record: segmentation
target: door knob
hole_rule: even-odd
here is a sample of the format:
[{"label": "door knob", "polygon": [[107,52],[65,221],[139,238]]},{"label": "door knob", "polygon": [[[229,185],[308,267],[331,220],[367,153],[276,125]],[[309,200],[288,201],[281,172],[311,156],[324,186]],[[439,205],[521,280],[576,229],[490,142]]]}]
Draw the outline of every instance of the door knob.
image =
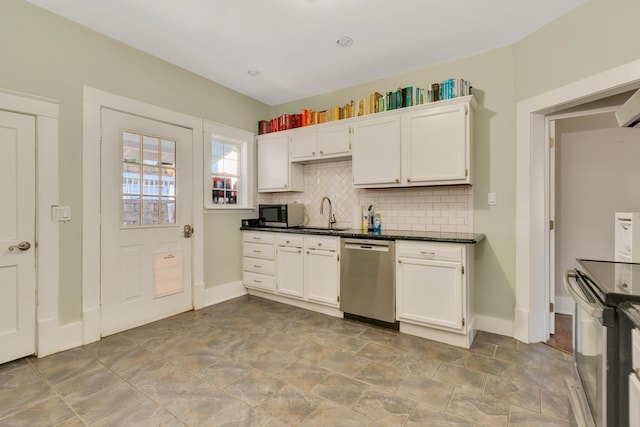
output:
[{"label": "door knob", "polygon": [[18,249],[21,251],[25,251],[29,249],[30,249],[31,245],[29,242],[25,241],[23,241],[16,245],[10,246],[8,247],[9,251],[14,251],[14,249]]},{"label": "door knob", "polygon": [[189,238],[193,236],[194,231],[193,227],[191,225],[187,224],[188,225],[184,225],[183,232],[184,233],[182,233],[185,238]]}]

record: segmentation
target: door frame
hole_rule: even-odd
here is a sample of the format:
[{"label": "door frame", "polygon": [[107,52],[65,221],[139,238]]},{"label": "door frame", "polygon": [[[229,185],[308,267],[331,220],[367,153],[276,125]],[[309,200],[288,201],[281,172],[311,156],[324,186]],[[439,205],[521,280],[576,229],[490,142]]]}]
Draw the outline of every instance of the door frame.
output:
[{"label": "door frame", "polygon": [[545,245],[548,231],[545,183],[546,129],[546,117],[558,111],[635,89],[640,88],[640,59],[571,83],[542,94],[521,101],[516,104],[516,253],[516,299],[513,336],[524,343],[546,341],[548,336],[548,290],[545,264],[548,262],[548,251]]},{"label": "door frame", "polygon": [[195,232],[192,239],[192,301],[195,309],[204,307],[205,299],[204,271],[203,200],[203,162],[197,160],[202,158],[203,148],[203,123],[202,119],[107,92],[84,85],[83,90],[83,221],[82,239],[83,243],[82,258],[82,309],[83,345],[101,340],[100,267],[101,263],[100,248],[100,192],[94,191],[101,188],[100,158],[101,154],[101,108],[107,108],[190,129],[192,130],[193,184],[193,225]]},{"label": "door frame", "polygon": [[58,205],[58,176],[59,172],[58,155],[59,104],[55,100],[0,88],[0,109],[10,112],[35,116],[36,172],[36,210],[35,225],[36,293],[35,298],[36,308],[35,354],[40,357],[58,352],[60,348],[59,315],[59,223],[51,218],[51,207]]}]

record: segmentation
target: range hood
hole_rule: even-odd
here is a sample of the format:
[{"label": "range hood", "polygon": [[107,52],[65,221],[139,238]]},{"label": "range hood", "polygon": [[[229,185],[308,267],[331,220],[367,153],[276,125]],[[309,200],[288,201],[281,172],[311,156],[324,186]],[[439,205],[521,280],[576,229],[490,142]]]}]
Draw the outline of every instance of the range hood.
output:
[{"label": "range hood", "polygon": [[616,118],[620,127],[635,127],[640,128],[640,90],[637,90],[615,113]]}]

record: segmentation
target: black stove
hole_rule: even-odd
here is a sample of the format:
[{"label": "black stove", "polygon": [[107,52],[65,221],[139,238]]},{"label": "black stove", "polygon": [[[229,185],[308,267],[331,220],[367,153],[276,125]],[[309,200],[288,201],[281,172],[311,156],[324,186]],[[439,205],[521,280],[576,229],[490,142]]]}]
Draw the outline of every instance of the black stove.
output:
[{"label": "black stove", "polygon": [[640,264],[609,261],[591,260],[578,259],[578,273],[592,285],[592,289],[597,293],[601,301],[607,305],[616,306],[624,301],[633,301],[640,302]]}]

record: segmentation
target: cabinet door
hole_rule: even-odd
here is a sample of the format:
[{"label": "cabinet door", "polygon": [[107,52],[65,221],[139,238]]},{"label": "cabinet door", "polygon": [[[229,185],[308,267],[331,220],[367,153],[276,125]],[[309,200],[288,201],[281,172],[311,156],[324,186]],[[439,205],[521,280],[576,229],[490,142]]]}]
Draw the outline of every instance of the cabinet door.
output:
[{"label": "cabinet door", "polygon": [[302,248],[278,246],[276,250],[276,275],[277,289],[278,293],[303,298],[303,255]]},{"label": "cabinet door", "polygon": [[363,121],[353,125],[352,136],[352,168],[354,185],[363,187],[385,185],[399,185],[401,176],[400,127],[400,118],[395,116],[379,119],[374,119]]},{"label": "cabinet door", "polygon": [[258,190],[263,191],[284,190],[288,188],[289,180],[289,141],[287,135],[279,135],[258,138],[257,151],[258,183]]},{"label": "cabinet door", "polygon": [[406,258],[399,258],[396,272],[397,282],[397,312],[398,320],[405,320],[430,326],[444,327],[448,329],[463,330],[463,293],[462,264],[457,262],[435,261]]},{"label": "cabinet door", "polygon": [[295,131],[291,133],[291,159],[311,158],[317,155],[317,134],[315,130],[304,130],[300,131]]},{"label": "cabinet door", "polygon": [[413,113],[404,118],[403,136],[402,141],[404,153],[403,164],[404,184],[412,185],[469,183],[469,163],[470,151],[467,115],[469,110],[467,105],[456,105]]},{"label": "cabinet door", "polygon": [[343,155],[347,155],[351,152],[350,141],[349,126],[342,124],[340,125],[324,127],[318,130],[318,153],[320,156]]},{"label": "cabinet door", "polygon": [[312,301],[319,302],[338,307],[339,263],[336,251],[308,249],[305,252],[304,267],[304,275],[306,298]]}]

